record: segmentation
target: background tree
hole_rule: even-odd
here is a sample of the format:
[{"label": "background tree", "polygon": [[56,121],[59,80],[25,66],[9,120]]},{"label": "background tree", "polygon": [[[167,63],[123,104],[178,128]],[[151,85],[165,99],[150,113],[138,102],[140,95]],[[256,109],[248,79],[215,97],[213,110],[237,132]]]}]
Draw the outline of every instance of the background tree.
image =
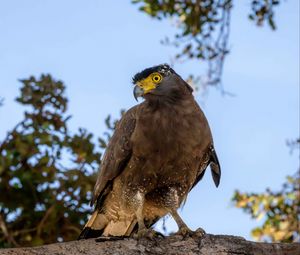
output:
[{"label": "background tree", "polygon": [[[189,80],[197,85],[207,86],[208,85],[218,86],[225,92],[222,88],[221,81],[224,61],[226,56],[230,50],[228,45],[229,41],[230,27],[230,17],[234,2],[233,0],[188,0],[184,1],[170,0],[131,0],[135,4],[139,4],[139,10],[152,17],[161,20],[167,18],[172,18],[178,29],[174,39],[167,38],[162,42],[168,45],[173,45],[179,49],[179,53],[174,58],[183,60],[192,59],[206,62],[208,66],[208,71],[205,76],[197,74],[190,77]],[[274,8],[280,4],[280,0],[252,0],[250,12],[248,16],[250,20],[256,23],[257,26],[262,26],[266,21],[274,31],[276,28],[274,17]]]},{"label": "background tree", "polygon": [[[262,226],[254,228],[251,233],[254,239],[260,241],[300,242],[300,167],[293,176],[288,176],[280,191],[273,191],[268,189],[263,193],[245,193],[238,191],[234,192],[233,201],[235,206],[241,208],[253,218],[259,220],[263,219],[263,223]],[[294,147],[300,144],[300,138],[298,140],[290,145]]]},{"label": "background tree", "polygon": [[[75,134],[71,134],[67,124],[70,116],[66,115],[67,99],[64,94],[66,89],[62,82],[54,80],[50,75],[42,75],[40,79],[32,77],[22,81],[21,93],[16,100],[23,105],[30,108],[24,113],[24,118],[7,136],[0,144],[0,247],[38,245],[60,241],[75,240],[92,209],[89,205],[91,194],[95,181],[95,174],[98,170],[100,162],[100,147],[105,145],[105,139],[101,139],[101,146],[93,144],[93,135],[82,128]],[[109,126],[113,128],[110,119],[106,119]]]}]

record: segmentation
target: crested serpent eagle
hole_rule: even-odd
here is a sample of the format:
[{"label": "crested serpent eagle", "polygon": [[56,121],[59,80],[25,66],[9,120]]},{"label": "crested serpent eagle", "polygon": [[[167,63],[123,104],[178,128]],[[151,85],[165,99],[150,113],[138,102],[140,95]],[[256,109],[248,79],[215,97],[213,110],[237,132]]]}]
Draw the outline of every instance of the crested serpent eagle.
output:
[{"label": "crested serpent eagle", "polygon": [[210,165],[212,175],[215,185],[219,185],[221,174],[220,167],[214,146],[211,132],[207,120],[192,94],[192,89],[168,64],[164,64],[145,69],[133,76],[134,90],[134,98],[143,97],[144,101],[128,110],[122,117],[118,124],[105,152],[101,165],[101,169],[95,186],[91,203],[95,205],[95,211],[85,226],[79,238],[85,238],[103,236],[123,237],[125,236],[150,237],[156,232],[150,227],[162,217],[169,214],[173,217],[179,228],[178,233],[185,235],[194,233],[187,226],[176,211],[184,201],[191,190],[202,178],[206,169]]}]

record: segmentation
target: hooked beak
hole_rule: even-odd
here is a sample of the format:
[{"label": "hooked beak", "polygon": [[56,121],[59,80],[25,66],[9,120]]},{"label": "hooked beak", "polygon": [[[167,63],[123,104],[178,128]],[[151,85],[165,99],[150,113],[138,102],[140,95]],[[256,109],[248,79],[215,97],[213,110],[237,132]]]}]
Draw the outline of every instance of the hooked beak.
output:
[{"label": "hooked beak", "polygon": [[138,101],[138,97],[142,97],[144,94],[144,90],[140,87],[137,85],[133,88],[135,89],[133,91],[134,97],[136,100],[137,101]]}]

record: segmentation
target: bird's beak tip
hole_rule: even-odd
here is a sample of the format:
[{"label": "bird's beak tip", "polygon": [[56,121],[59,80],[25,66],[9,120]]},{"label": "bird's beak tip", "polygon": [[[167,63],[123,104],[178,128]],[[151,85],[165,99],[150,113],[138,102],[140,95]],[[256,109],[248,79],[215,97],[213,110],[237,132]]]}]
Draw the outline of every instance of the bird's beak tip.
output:
[{"label": "bird's beak tip", "polygon": [[143,96],[144,94],[144,90],[140,87],[137,85],[134,87],[134,91],[133,92],[135,100],[138,102],[138,98]]}]

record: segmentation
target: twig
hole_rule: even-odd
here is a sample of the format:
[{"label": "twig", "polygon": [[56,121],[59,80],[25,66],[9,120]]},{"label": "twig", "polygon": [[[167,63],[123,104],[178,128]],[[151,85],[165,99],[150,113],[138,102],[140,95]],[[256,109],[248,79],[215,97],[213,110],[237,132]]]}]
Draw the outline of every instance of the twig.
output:
[{"label": "twig", "polygon": [[55,204],[54,204],[50,207],[49,207],[44,216],[40,222],[37,227],[37,235],[40,236],[42,229],[43,226],[45,222],[49,216],[52,212],[55,206]]},{"label": "twig", "polygon": [[9,243],[11,243],[16,247],[20,247],[20,246],[15,240],[11,234],[9,232],[5,222],[1,214],[0,215],[0,228],[2,231],[4,235],[5,239],[7,239]]}]

